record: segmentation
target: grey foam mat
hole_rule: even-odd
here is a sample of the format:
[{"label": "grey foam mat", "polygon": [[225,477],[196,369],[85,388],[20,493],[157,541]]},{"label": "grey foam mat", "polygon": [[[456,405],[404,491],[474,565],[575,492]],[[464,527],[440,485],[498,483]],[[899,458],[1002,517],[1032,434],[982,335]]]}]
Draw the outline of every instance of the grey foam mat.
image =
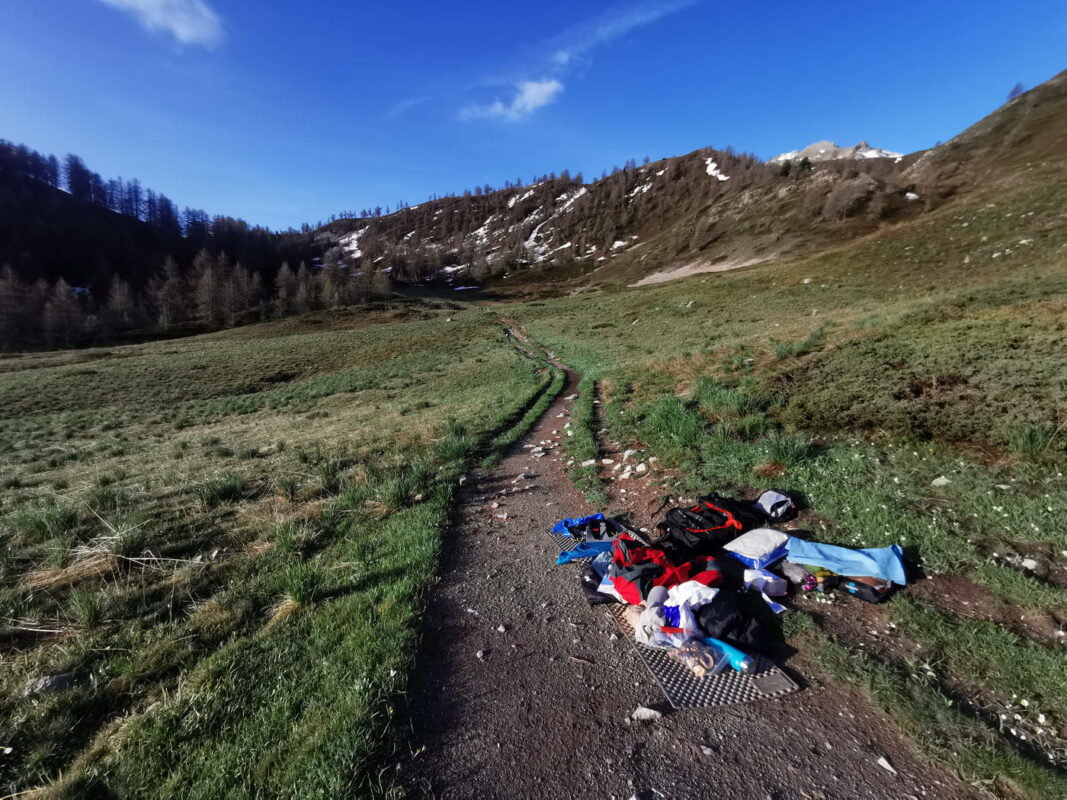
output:
[{"label": "grey foam mat", "polygon": [[[677,709],[722,706],[779,698],[799,690],[799,686],[771,660],[761,656],[755,656],[758,665],[753,673],[741,674],[729,668],[716,675],[695,676],[688,668],[669,655],[667,651],[649,647],[636,641],[633,629],[624,616],[627,605],[614,603],[607,606],[608,611],[623,633],[629,640],[673,707]],[[575,539],[557,534],[550,535],[561,552],[573,549],[578,543]]]}]

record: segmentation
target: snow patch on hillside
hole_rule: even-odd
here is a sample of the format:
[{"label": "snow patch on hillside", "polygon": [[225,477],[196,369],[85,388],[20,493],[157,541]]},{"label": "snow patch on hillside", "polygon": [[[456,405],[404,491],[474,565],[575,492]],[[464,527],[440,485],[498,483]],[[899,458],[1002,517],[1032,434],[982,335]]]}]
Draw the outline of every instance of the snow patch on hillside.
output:
[{"label": "snow patch on hillside", "polygon": [[359,244],[359,240],[366,232],[369,228],[363,228],[343,237],[339,241],[341,246],[352,258],[357,259],[361,257],[362,253]]},{"label": "snow patch on hillside", "polygon": [[[576,201],[587,193],[586,187],[583,187],[578,190],[562,205],[558,207],[556,213],[562,213],[568,210],[574,203]],[[567,193],[565,193],[558,198],[557,199],[557,203],[563,198],[567,197]]]},{"label": "snow patch on hillside", "polygon": [[488,233],[491,223],[496,217],[495,213],[489,217],[482,225],[471,234],[480,244],[485,244],[488,239]]},{"label": "snow patch on hillside", "polygon": [[508,208],[512,208],[516,204],[524,201],[530,197],[535,193],[535,190],[531,189],[521,196],[516,195],[511,198],[508,203]]},{"label": "snow patch on hillside", "polygon": [[718,165],[714,159],[710,157],[706,159],[706,170],[708,175],[716,178],[720,181],[724,181],[729,180],[729,176],[727,176],[718,169]]}]

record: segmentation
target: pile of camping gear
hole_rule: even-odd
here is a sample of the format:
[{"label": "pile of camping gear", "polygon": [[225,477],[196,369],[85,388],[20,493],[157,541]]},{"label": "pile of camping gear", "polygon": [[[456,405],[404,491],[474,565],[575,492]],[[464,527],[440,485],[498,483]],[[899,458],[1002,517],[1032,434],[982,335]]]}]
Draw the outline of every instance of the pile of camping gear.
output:
[{"label": "pile of camping gear", "polygon": [[695,678],[717,674],[728,668],[744,673],[754,671],[758,656],[771,655],[774,642],[767,618],[785,611],[782,601],[791,593],[842,591],[870,603],[882,602],[898,586],[907,585],[900,545],[869,549],[853,549],[810,541],[808,532],[777,530],[798,515],[795,501],[780,491],[768,490],[752,501],[710,494],[691,506],[671,508],[652,534],[647,536],[601,513],[558,522],[551,532],[562,547],[557,563],[582,562],[581,587],[590,605],[619,603],[628,606],[621,615],[641,645],[664,650],[691,670]]}]

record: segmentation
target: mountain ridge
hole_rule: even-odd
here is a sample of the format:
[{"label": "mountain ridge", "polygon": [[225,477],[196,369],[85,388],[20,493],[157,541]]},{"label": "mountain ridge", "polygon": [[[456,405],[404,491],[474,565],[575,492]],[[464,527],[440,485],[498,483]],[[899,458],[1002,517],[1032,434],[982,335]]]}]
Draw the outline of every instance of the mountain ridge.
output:
[{"label": "mountain ridge", "polygon": [[769,159],[767,163],[778,164],[790,161],[798,161],[806,158],[812,162],[845,159],[887,158],[902,159],[904,154],[898,152],[872,147],[864,140],[851,147],[840,147],[835,143],[828,140],[820,140],[800,150],[795,150],[780,154]]}]

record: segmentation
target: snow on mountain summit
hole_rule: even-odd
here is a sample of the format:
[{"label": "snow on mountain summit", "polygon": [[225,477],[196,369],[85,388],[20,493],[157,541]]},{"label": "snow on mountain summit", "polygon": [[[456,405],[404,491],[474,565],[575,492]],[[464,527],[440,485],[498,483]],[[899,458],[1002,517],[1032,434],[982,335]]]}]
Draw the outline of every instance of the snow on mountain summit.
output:
[{"label": "snow on mountain summit", "polygon": [[810,162],[846,159],[890,158],[898,159],[902,158],[903,154],[878,148],[871,147],[865,140],[851,147],[840,147],[832,142],[824,140],[812,144],[801,150],[796,150],[780,154],[770,159],[768,163],[776,164],[808,158]]}]

